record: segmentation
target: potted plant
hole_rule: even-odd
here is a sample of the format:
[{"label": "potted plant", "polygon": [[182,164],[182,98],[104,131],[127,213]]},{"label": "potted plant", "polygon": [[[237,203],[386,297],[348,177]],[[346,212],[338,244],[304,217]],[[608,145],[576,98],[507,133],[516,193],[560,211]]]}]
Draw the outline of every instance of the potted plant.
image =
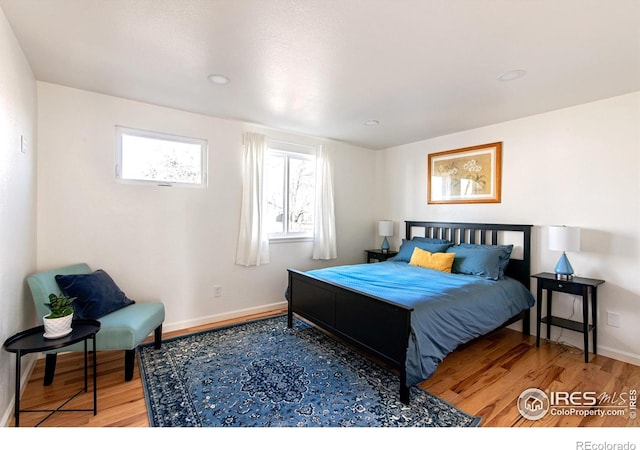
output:
[{"label": "potted plant", "polygon": [[67,297],[63,295],[58,295],[51,293],[49,296],[49,302],[44,304],[52,311],[48,315],[43,317],[44,329],[45,330],[44,337],[47,338],[56,338],[64,336],[68,334],[72,331],[71,325],[74,311],[71,304],[75,298]]}]

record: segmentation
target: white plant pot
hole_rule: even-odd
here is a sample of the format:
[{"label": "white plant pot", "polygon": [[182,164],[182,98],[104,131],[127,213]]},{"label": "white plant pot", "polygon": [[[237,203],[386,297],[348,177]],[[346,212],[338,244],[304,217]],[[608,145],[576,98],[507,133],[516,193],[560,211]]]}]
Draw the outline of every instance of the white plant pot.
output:
[{"label": "white plant pot", "polygon": [[46,317],[48,316],[43,317],[43,321],[45,333],[42,335],[46,338],[57,338],[62,337],[68,334],[72,331],[71,325],[73,317],[73,314],[59,318],[50,319]]}]

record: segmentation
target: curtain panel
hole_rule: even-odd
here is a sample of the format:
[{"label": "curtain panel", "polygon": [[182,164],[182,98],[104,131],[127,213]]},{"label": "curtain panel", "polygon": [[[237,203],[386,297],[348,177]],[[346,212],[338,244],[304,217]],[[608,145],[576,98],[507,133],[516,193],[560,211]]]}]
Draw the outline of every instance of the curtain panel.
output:
[{"label": "curtain panel", "polygon": [[267,136],[246,132],[243,137],[244,154],[243,159],[243,189],[240,228],[237,247],[236,264],[247,266],[256,266],[269,263],[269,245],[268,236],[263,221],[265,210],[263,190],[263,181],[264,177],[263,164],[268,143]]},{"label": "curtain panel", "polygon": [[337,258],[337,251],[334,202],[333,170],[332,157],[331,152],[322,146],[319,146],[317,150],[316,165],[316,177],[315,218],[314,237],[312,259],[317,260],[328,260]]}]

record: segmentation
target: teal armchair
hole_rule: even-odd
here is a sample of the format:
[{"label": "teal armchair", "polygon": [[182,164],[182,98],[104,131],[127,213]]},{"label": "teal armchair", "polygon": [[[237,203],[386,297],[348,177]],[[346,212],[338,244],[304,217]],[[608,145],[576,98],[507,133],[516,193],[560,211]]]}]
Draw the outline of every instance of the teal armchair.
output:
[{"label": "teal armchair", "polygon": [[[165,318],[165,310],[162,302],[137,302],[109,313],[97,319],[101,324],[101,328],[96,337],[96,350],[125,350],[125,381],[130,381],[133,376],[136,347],[153,332],[155,348],[161,348],[162,332],[162,325]],[[43,318],[49,311],[45,305],[49,300],[49,293],[60,295],[61,291],[55,279],[55,275],[67,275],[92,274],[92,269],[86,264],[82,263],[28,275],[27,280],[35,305],[40,325]],[[55,371],[57,352],[46,352],[44,386],[52,383]],[[84,351],[84,344],[80,343],[60,349],[61,352],[76,351]]]}]

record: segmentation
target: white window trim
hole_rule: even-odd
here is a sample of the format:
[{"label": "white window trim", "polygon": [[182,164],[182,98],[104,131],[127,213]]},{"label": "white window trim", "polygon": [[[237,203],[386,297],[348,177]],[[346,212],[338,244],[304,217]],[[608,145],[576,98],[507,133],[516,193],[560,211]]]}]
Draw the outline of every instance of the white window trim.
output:
[{"label": "white window trim", "polygon": [[[201,188],[206,188],[208,184],[208,144],[207,140],[152,131],[131,128],[120,126],[116,126],[116,154],[115,175],[117,181],[126,184],[147,185],[151,185],[163,187],[171,187],[176,186],[180,187]],[[201,162],[202,179],[201,183],[164,182],[156,180],[146,180],[122,179],[122,136],[126,134],[131,136],[144,137],[161,140],[199,145],[201,148]]]},{"label": "white window trim", "polygon": [[[299,154],[301,158],[312,160],[315,160],[317,154],[315,146],[288,142],[272,139],[268,139],[267,153],[287,155],[294,154]],[[312,242],[314,239],[314,232],[313,231],[306,233],[269,233],[269,243],[283,243],[306,242]]]}]

